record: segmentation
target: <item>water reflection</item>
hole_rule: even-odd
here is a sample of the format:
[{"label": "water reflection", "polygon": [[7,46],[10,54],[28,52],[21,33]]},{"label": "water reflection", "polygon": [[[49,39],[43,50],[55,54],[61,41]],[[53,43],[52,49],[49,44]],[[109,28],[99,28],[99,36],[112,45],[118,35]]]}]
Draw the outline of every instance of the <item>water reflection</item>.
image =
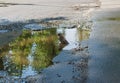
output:
[{"label": "water reflection", "polygon": [[61,49],[64,48],[68,43],[69,45],[69,43],[63,35],[62,33],[58,33],[59,40],[60,42],[59,46],[59,50],[63,50]]},{"label": "water reflection", "polygon": [[0,70],[3,70],[4,68],[2,57],[0,57]]},{"label": "water reflection", "polygon": [[14,41],[10,43],[8,47],[7,46],[8,50],[1,49],[1,53],[0,56],[4,56],[0,59],[4,62],[0,64],[2,70],[3,70],[7,71],[8,75],[16,77],[19,77],[24,78],[31,75],[35,75],[35,74],[39,73],[40,69],[44,68],[51,64],[52,64],[51,59],[59,52],[58,49],[58,41],[56,33],[56,29],[51,29],[47,30],[34,32],[28,31],[23,31],[23,34]]},{"label": "water reflection", "polygon": [[69,42],[69,45],[64,48],[64,50],[69,50],[76,47],[75,43],[76,45],[76,42],[80,42],[84,40],[88,40],[90,34],[90,30],[83,29],[77,28],[73,28],[69,29],[65,28],[58,28],[57,31],[57,33],[62,33],[67,41]]},{"label": "water reflection", "polygon": [[34,55],[36,48],[36,43],[33,43],[31,50],[31,52],[28,56],[27,58],[29,63],[28,66],[29,67],[25,67],[22,72],[22,76],[20,77],[24,78],[28,76],[34,75],[38,73],[33,69],[32,64],[34,60]]},{"label": "water reflection", "polygon": [[[76,42],[79,41],[81,41],[88,38],[89,36],[89,31],[81,30],[80,30],[76,28],[71,29],[61,28],[51,28],[53,29],[49,29],[40,31],[32,31],[24,30],[22,35],[17,38],[17,39],[10,43],[9,42],[9,46],[6,46],[7,49],[0,49],[1,53],[0,52],[0,56],[2,56],[2,58],[0,58],[0,69],[4,71],[7,71],[7,75],[19,78],[24,78],[28,76],[33,75],[40,73],[40,70],[52,64],[52,58],[56,56],[59,52],[59,43],[57,34],[60,32],[66,39],[71,45]],[[69,48],[71,47],[66,47]]]}]

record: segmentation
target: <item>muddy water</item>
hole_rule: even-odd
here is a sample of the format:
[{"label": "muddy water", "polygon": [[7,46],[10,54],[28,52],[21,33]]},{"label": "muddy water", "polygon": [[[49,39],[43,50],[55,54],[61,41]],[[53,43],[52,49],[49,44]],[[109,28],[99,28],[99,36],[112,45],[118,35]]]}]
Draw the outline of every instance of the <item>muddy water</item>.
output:
[{"label": "muddy water", "polygon": [[[76,28],[70,28],[72,29],[64,28],[51,28],[53,29],[49,29],[40,31],[32,31],[24,30],[21,36],[20,36],[13,41],[11,42],[7,45],[0,49],[0,57],[1,55],[0,62],[0,77],[3,78],[7,76],[11,76],[14,78],[25,78],[28,76],[39,74],[42,69],[47,67],[52,64],[52,59],[60,52],[59,49],[59,42],[57,34],[60,33],[62,33],[65,38],[69,43],[70,44],[72,44],[79,41],[86,40],[88,39],[89,35],[89,31],[87,30],[83,30]],[[72,48],[74,47],[72,46],[71,46]],[[65,48],[68,49],[68,48],[69,47]]]}]

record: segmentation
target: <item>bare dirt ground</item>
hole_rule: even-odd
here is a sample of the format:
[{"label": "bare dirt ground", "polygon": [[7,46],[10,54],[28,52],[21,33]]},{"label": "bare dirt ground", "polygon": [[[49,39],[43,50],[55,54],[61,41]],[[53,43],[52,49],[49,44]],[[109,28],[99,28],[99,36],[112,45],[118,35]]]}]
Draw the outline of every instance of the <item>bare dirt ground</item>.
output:
[{"label": "bare dirt ground", "polygon": [[76,0],[72,1],[70,0],[56,0],[58,1],[54,0],[0,0],[0,19],[4,19],[10,21],[17,21],[33,19],[38,19],[54,17],[66,17],[70,19],[74,19],[78,18],[77,19],[81,16],[81,12],[80,8],[82,8],[84,6],[96,6],[96,2],[97,3],[99,2],[96,0]]}]

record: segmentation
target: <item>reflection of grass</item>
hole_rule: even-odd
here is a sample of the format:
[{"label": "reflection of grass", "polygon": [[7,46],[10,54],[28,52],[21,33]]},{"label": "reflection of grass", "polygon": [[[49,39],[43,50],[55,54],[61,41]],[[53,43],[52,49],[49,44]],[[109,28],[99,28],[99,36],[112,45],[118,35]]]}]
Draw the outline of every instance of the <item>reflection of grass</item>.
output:
[{"label": "reflection of grass", "polygon": [[3,46],[5,47],[0,48],[0,57],[3,57],[5,54],[6,56],[6,54],[8,51],[8,45]]},{"label": "reflection of grass", "polygon": [[27,47],[31,46],[32,42],[33,42],[30,37],[31,37],[31,32],[27,31],[23,31],[23,34],[14,41],[15,42],[10,43],[10,47],[12,48],[25,49],[23,48]]},{"label": "reflection of grass", "polygon": [[9,44],[11,45],[9,45],[11,49],[13,52],[13,54],[14,58],[12,59],[15,64],[20,65],[28,65],[28,61],[26,57],[31,53],[31,48],[33,43],[36,43],[37,44],[36,49],[34,55],[33,53],[34,59],[32,65],[35,69],[40,70],[40,68],[44,68],[51,64],[51,60],[56,54],[57,52],[58,54],[57,46],[57,42],[56,29],[52,29],[54,28],[51,29],[42,31],[34,32],[34,34],[30,34],[32,33],[29,31],[24,31],[22,32],[24,33],[13,42]]},{"label": "reflection of grass", "polygon": [[11,59],[16,63],[14,64],[21,65],[28,65],[29,64],[28,60],[24,57],[20,56],[22,55],[22,52],[17,52],[19,53],[16,52],[17,55],[14,55],[16,56]]},{"label": "reflection of grass", "polygon": [[39,36],[38,35],[39,39],[36,39],[38,37],[35,37],[36,42],[37,43],[37,47],[35,53],[35,58],[34,56],[35,59],[33,63],[33,66],[37,69],[39,70],[39,68],[43,68],[51,64],[51,60],[57,53],[58,52],[57,47],[57,38],[55,30],[56,31],[55,29],[50,29],[52,30],[48,31],[47,30],[42,33],[44,34],[38,34]]},{"label": "reflection of grass", "polygon": [[79,29],[78,31],[79,35],[79,40],[81,41],[89,39],[90,34],[90,30]]}]

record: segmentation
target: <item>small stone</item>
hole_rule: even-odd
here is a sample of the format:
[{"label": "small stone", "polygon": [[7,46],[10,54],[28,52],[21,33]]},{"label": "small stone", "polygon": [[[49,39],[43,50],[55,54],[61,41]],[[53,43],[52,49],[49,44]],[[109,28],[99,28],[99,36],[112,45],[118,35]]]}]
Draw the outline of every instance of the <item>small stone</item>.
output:
[{"label": "small stone", "polygon": [[61,80],[61,83],[65,83],[64,79],[62,82]]},{"label": "small stone", "polygon": [[57,74],[55,74],[59,77],[61,77],[61,75]]}]

